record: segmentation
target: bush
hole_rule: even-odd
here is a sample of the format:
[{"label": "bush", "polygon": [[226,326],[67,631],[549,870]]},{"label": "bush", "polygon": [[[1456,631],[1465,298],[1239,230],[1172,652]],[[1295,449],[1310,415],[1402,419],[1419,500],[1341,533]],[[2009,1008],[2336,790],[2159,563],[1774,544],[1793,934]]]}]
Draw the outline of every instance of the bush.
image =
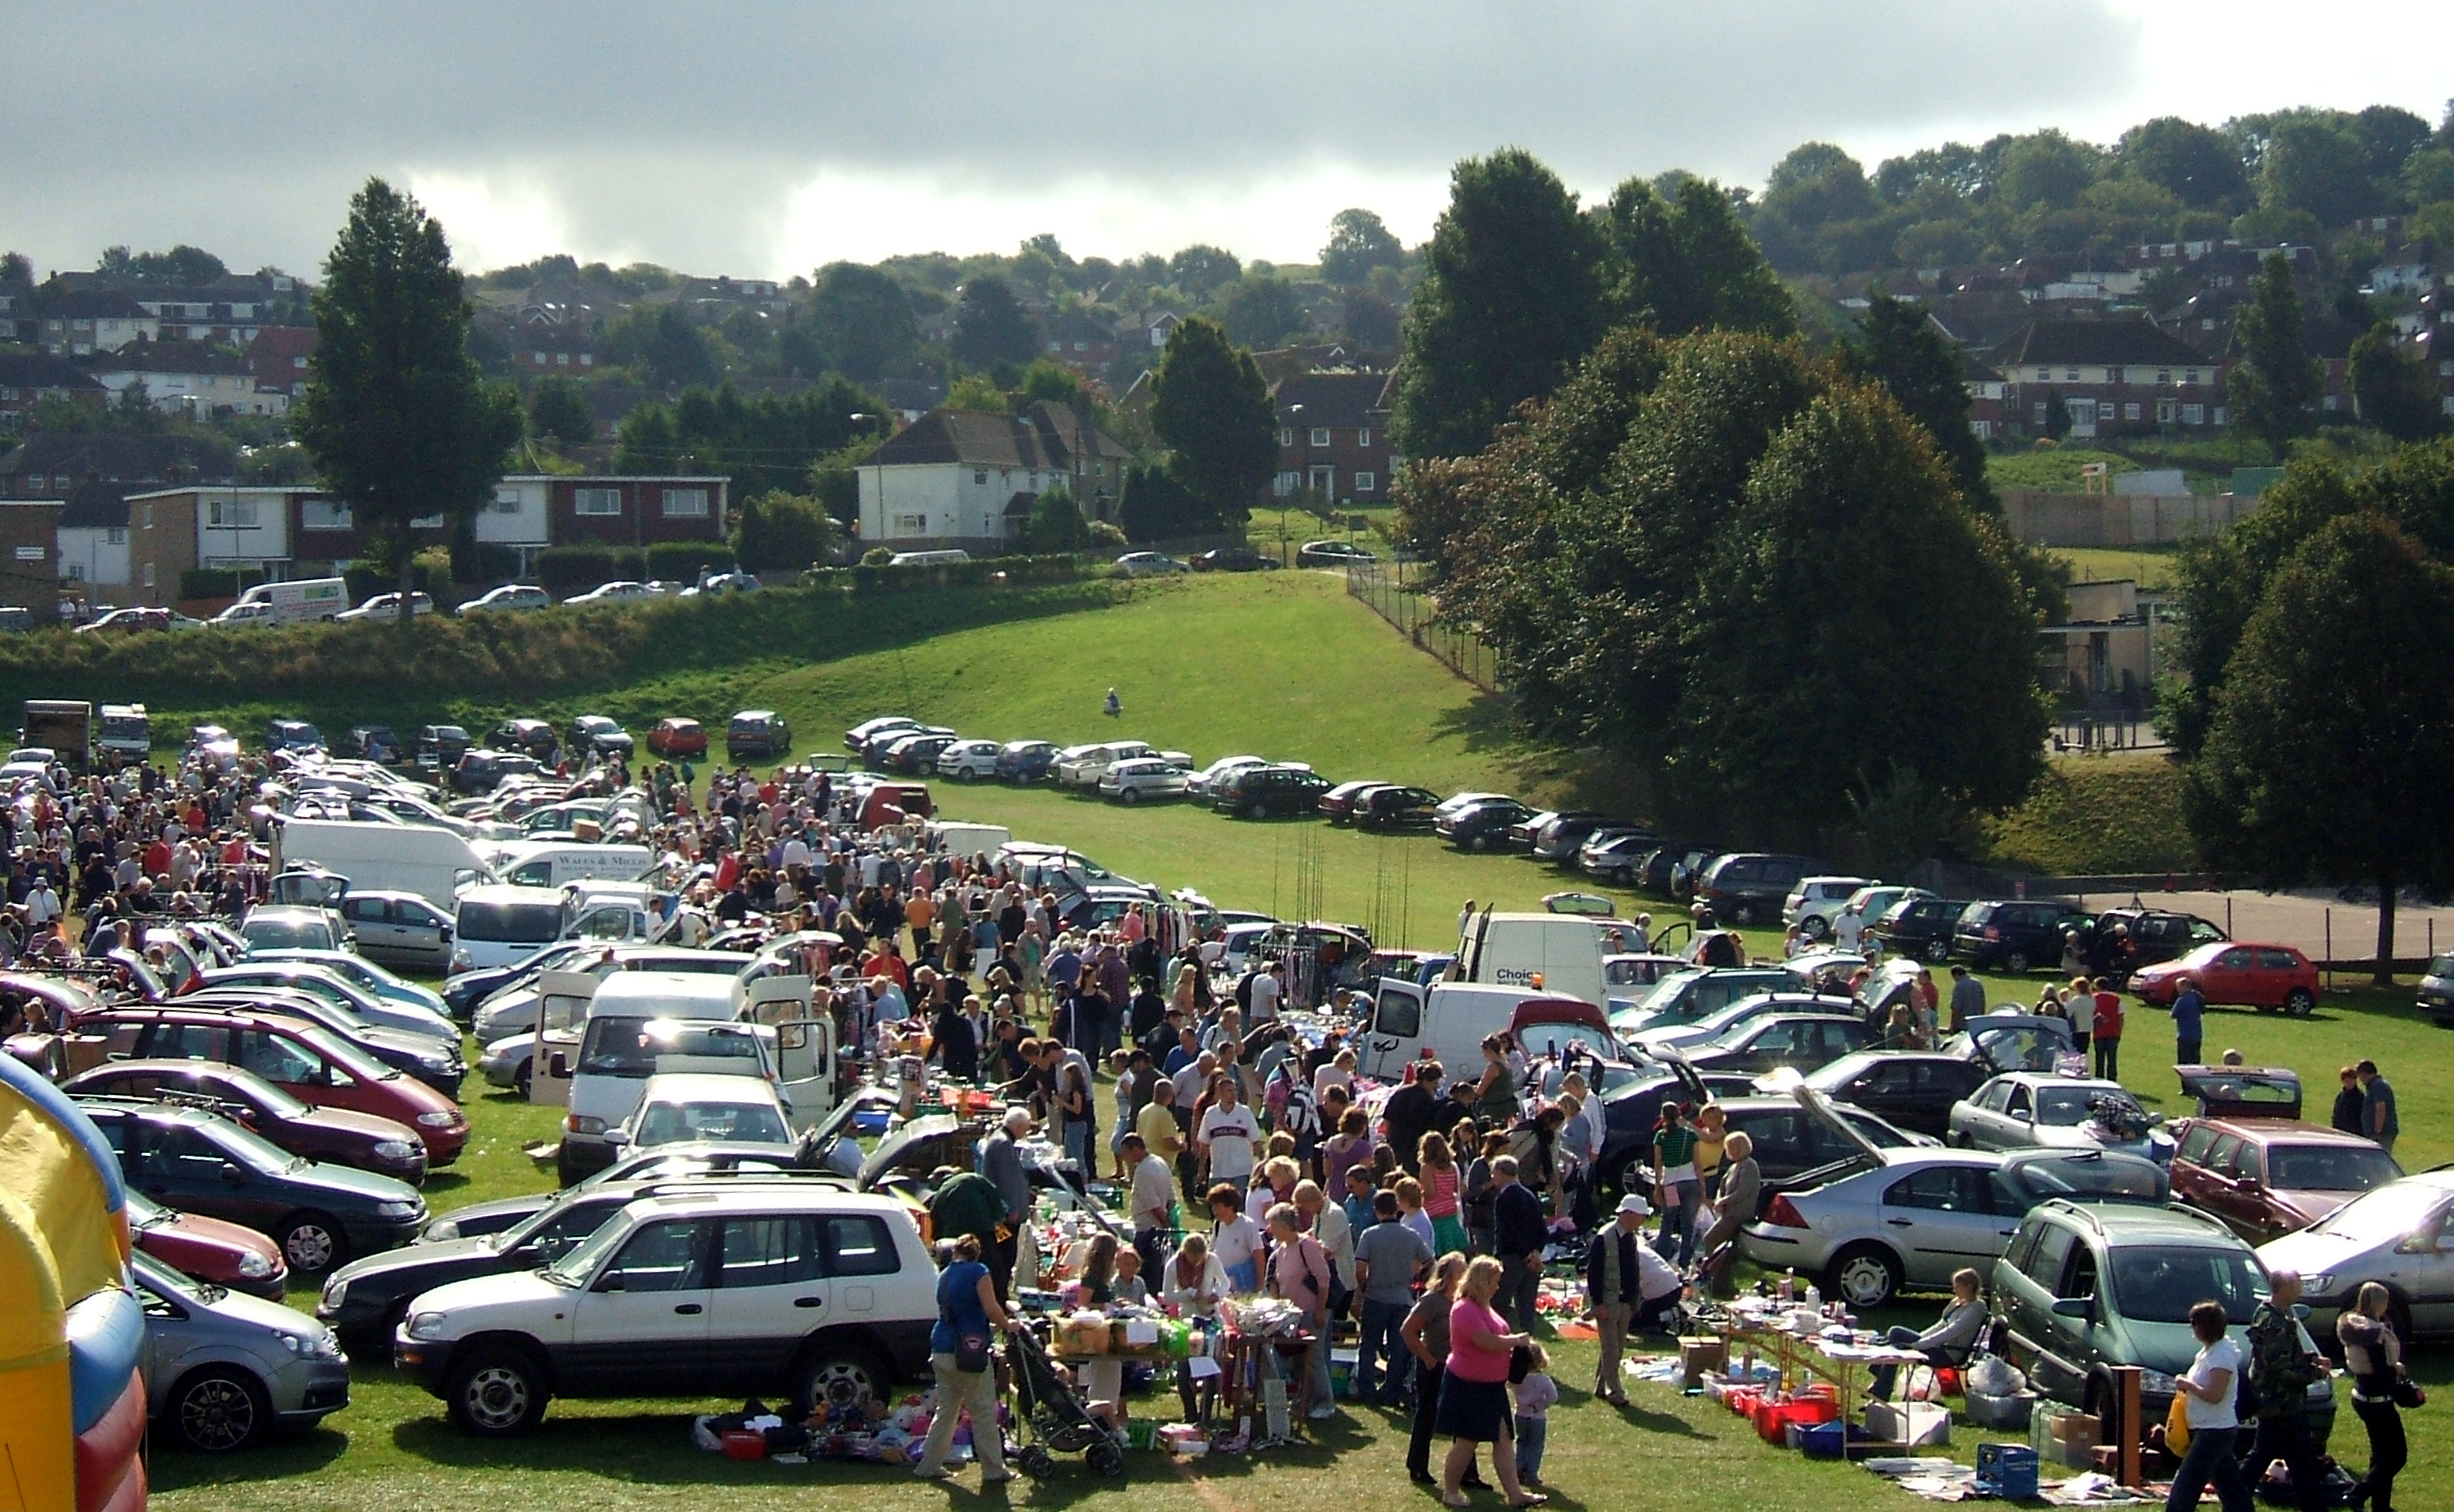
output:
[{"label": "bush", "polygon": [[814,499],[773,491],[748,499],[741,509],[733,539],[741,563],[752,571],[795,570],[827,562],[831,558],[836,522]]},{"label": "bush", "polygon": [[882,568],[888,565],[895,554],[890,548],[882,545],[870,549],[860,557],[860,565],[865,568]]},{"label": "bush", "polygon": [[[398,585],[396,575],[392,570],[361,560],[349,564],[341,571],[352,601],[359,604],[379,594],[397,591]],[[412,564],[412,591],[423,591],[439,601],[449,589],[452,581],[447,558],[438,566],[427,561],[423,553]]]},{"label": "bush", "polygon": [[1049,488],[1038,496],[1031,510],[1026,532],[1026,540],[1031,552],[1038,554],[1061,553],[1082,549],[1087,540],[1083,516],[1070,488],[1061,483]]},{"label": "bush", "polygon": [[1125,532],[1115,524],[1104,520],[1096,520],[1088,523],[1085,530],[1086,545],[1094,549],[1101,549],[1126,546],[1127,540]]},{"label": "bush", "polygon": [[520,576],[520,553],[516,548],[492,542],[481,542],[473,545],[468,552],[468,565],[473,575],[465,580],[469,583],[490,586],[515,580]]},{"label": "bush", "polygon": [[267,580],[262,570],[194,568],[181,571],[178,596],[182,599],[235,599],[248,587]]},{"label": "bush", "polygon": [[737,560],[734,548],[723,543],[710,541],[673,541],[654,543],[646,549],[644,578],[698,582],[702,571],[717,573],[733,570]]},{"label": "bush", "polygon": [[636,548],[587,545],[549,548],[538,555],[537,572],[541,585],[558,597],[584,591],[616,579],[642,579],[648,577],[646,555]]}]

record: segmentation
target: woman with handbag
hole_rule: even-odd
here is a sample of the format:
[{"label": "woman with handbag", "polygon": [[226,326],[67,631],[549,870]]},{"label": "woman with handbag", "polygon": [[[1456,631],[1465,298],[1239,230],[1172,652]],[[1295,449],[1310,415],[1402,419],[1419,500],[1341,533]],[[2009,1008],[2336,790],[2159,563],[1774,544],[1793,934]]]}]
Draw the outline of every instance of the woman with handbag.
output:
[{"label": "woman with handbag", "polygon": [[973,1424],[973,1449],[983,1468],[984,1486],[1014,1479],[1004,1462],[993,1361],[990,1352],[992,1329],[1011,1329],[1015,1322],[999,1303],[977,1235],[965,1235],[954,1241],[954,1259],[941,1275],[938,1290],[939,1317],[931,1334],[931,1363],[938,1396],[922,1457],[912,1473],[922,1479],[941,1479],[947,1474],[945,1462],[960,1415],[967,1411]]},{"label": "woman with handbag", "polygon": [[2353,1406],[2367,1432],[2370,1448],[2368,1473],[2352,1494],[2349,1505],[2357,1512],[2366,1505],[2370,1512],[2392,1512],[2393,1481],[2407,1461],[2407,1441],[2399,1409],[2424,1405],[2426,1395],[2403,1374],[2400,1339],[2385,1321],[2391,1298],[2384,1285],[2368,1281],[2357,1290],[2352,1308],[2338,1315],[2337,1334],[2343,1346],[2346,1371],[2354,1379]]}]

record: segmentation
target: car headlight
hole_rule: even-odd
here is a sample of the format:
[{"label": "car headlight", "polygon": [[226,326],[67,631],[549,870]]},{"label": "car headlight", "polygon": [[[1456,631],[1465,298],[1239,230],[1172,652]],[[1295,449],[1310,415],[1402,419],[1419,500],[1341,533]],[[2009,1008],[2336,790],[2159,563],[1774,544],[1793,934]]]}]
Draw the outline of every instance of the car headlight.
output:
[{"label": "car headlight", "polygon": [[429,1111],[418,1115],[416,1121],[423,1126],[439,1128],[448,1128],[453,1126],[459,1121],[459,1114],[451,1111]]},{"label": "car headlight", "polygon": [[323,1310],[330,1312],[338,1312],[344,1304],[348,1287],[347,1279],[336,1277],[327,1282],[322,1291],[320,1305]]},{"label": "car headlight", "polygon": [[2319,1298],[2332,1294],[2334,1278],[2331,1273],[2305,1274],[2302,1278],[2304,1296],[2310,1298]]},{"label": "car headlight", "polygon": [[2169,1396],[2177,1393],[2179,1389],[2178,1380],[2172,1375],[2150,1369],[2141,1369],[2141,1386],[2143,1392]]},{"label": "car headlight", "polygon": [[319,1328],[310,1334],[294,1334],[284,1331],[276,1334],[285,1348],[301,1358],[339,1358],[341,1353],[336,1338],[329,1330]]},{"label": "car headlight", "polygon": [[241,1256],[238,1266],[238,1272],[242,1277],[253,1280],[267,1279],[274,1274],[274,1264],[264,1256],[251,1251]]},{"label": "car headlight", "polygon": [[421,1063],[432,1069],[447,1070],[455,1065],[457,1057],[445,1052],[439,1051],[420,1052]]},{"label": "car headlight", "polygon": [[410,1338],[423,1341],[433,1341],[444,1337],[447,1325],[447,1315],[439,1311],[414,1313],[408,1320],[405,1331]]},{"label": "car headlight", "polygon": [[377,1214],[383,1218],[399,1220],[418,1217],[422,1210],[422,1204],[414,1200],[395,1200],[381,1201],[377,1206]]},{"label": "car headlight", "polygon": [[371,1152],[377,1158],[389,1161],[406,1161],[416,1158],[417,1148],[405,1140],[383,1140],[374,1145]]},{"label": "car headlight", "polygon": [[455,948],[450,956],[449,969],[453,972],[459,972],[471,969],[473,964],[471,957],[465,949]]}]

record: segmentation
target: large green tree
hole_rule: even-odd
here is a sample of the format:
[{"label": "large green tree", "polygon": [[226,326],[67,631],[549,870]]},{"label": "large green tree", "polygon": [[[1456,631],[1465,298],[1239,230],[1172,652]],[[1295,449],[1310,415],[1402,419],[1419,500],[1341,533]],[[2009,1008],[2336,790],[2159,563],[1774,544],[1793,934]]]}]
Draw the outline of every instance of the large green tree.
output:
[{"label": "large green tree", "polygon": [[2397,891],[2406,884],[2438,889],[2454,881],[2454,714],[2445,698],[2444,669],[2454,658],[2454,574],[2390,520],[2363,511],[2332,520],[2294,550],[2266,586],[2231,659],[2203,753],[2186,771],[2185,806],[2202,851],[2219,864],[2242,868],[2274,886],[2367,879],[2379,890],[2376,980],[2390,983]]},{"label": "large green tree", "polygon": [[2248,306],[2237,316],[2234,335],[2238,357],[2228,379],[2227,396],[2234,410],[2233,421],[2265,442],[2278,461],[2285,456],[2291,438],[2306,433],[2323,387],[2323,366],[2308,350],[2301,302],[2294,288],[2290,259],[2279,250],[2264,258]]},{"label": "large green tree", "polygon": [[1272,348],[1307,328],[1307,317],[1294,284],[1274,274],[1255,274],[1229,285],[1222,291],[1218,302],[1219,316],[1232,341],[1250,348]]},{"label": "large green tree", "polygon": [[1392,427],[1401,452],[1412,458],[1460,456],[1480,449],[1523,400],[1546,396],[1603,330],[1600,239],[1559,177],[1525,151],[1507,148],[1487,158],[1464,160],[1452,172],[1452,199],[1425,251],[1426,274],[1406,314],[1404,362],[1398,376]]},{"label": "large green tree", "polygon": [[735,522],[732,544],[739,566],[750,571],[797,571],[830,561],[836,534],[836,522],[817,500],[776,490],[750,497],[743,504]]},{"label": "large green tree", "polygon": [[646,403],[628,413],[619,425],[615,465],[623,471],[644,473],[703,472],[729,475],[737,497],[747,498],[774,490],[789,492],[811,478],[814,465],[863,440],[887,435],[891,427],[886,408],[873,396],[839,378],[789,394],[742,397],[730,382],[716,389],[686,388],[674,403]]},{"label": "large green tree", "polygon": [[1987,476],[1985,453],[1971,426],[1971,410],[1959,349],[1934,323],[1922,305],[1878,295],[1872,298],[1847,349],[1853,366],[1882,385],[1905,412],[1927,429],[1966,501],[1991,513],[2000,507]]},{"label": "large green tree", "polygon": [[371,178],[355,198],[312,302],[319,342],[309,361],[307,386],[290,418],[292,433],[312,454],[325,485],[369,531],[387,540],[400,594],[401,624],[411,624],[412,521],[436,515],[463,516],[484,503],[523,424],[516,393],[486,386],[465,347],[471,313],[442,228],[413,198]]},{"label": "large green tree", "polygon": [[1598,213],[1607,250],[1610,304],[1613,321],[1643,320],[1668,337],[1716,327],[1781,337],[1796,330],[1792,299],[1736,215],[1727,192],[1711,181],[1680,174],[1667,196],[1646,180],[1632,178],[1621,184]]},{"label": "large green tree", "polygon": [[827,366],[860,383],[905,376],[919,345],[918,322],[903,284],[882,269],[840,261],[821,270],[808,310],[811,335]]},{"label": "large green tree", "polygon": [[559,375],[550,375],[538,383],[530,396],[528,408],[528,434],[539,439],[551,438],[566,450],[589,443],[595,439],[595,423],[583,387],[573,380]]},{"label": "large green tree", "polygon": [[654,305],[635,305],[608,324],[605,342],[607,354],[613,361],[635,365],[651,386],[670,391],[718,382],[724,368],[709,331],[693,321],[675,304]]},{"label": "large green tree", "polygon": [[1171,449],[1170,474],[1224,524],[1241,526],[1260,492],[1274,474],[1278,456],[1275,415],[1266,384],[1250,353],[1234,345],[1219,322],[1199,316],[1185,319],[1170,336],[1154,378],[1150,419],[1155,432]]},{"label": "large green tree", "polygon": [[1322,280],[1344,289],[1365,284],[1375,268],[1401,266],[1404,254],[1401,244],[1377,214],[1367,209],[1353,208],[1340,211],[1331,221],[1329,240],[1318,255]]},{"label": "large green tree", "polygon": [[968,366],[985,369],[1000,363],[1026,364],[1038,353],[1041,338],[1038,322],[1022,306],[1004,280],[984,275],[971,280],[964,285],[950,348],[954,358]]},{"label": "large green tree", "polygon": [[2236,209],[2247,199],[2248,185],[2239,156],[2221,132],[2177,117],[2158,117],[2126,132],[2115,149],[2116,164],[2123,170],[2165,189],[2187,206],[2203,209]]},{"label": "large green tree", "polygon": [[2355,340],[2349,352],[2349,375],[2359,417],[2397,442],[2423,441],[2446,433],[2449,424],[2438,383],[2421,358],[2404,354],[2397,346],[2397,332],[2391,322],[2381,322]]}]

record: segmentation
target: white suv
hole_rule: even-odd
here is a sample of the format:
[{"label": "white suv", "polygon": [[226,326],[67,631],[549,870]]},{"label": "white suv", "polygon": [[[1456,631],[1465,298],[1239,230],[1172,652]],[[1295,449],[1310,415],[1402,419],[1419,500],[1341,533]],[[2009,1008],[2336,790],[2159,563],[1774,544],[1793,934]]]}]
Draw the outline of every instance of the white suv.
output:
[{"label": "white suv", "polygon": [[533,1428],[553,1395],[600,1399],[663,1395],[726,1399],[790,1394],[797,1416],[812,1403],[884,1402],[895,1383],[926,1374],[938,1272],[908,1210],[895,1199],[830,1189],[742,1185],[635,1201],[547,1268],[457,1281],[415,1297],[393,1341],[397,1368],[443,1401],[454,1424],[485,1436],[505,1436]]},{"label": "white suv", "polygon": [[1802,878],[1784,901],[1784,922],[1797,925],[1810,939],[1822,939],[1830,933],[1833,922],[1849,898],[1860,889],[1875,885],[1870,879],[1840,876],[1808,876]]}]

